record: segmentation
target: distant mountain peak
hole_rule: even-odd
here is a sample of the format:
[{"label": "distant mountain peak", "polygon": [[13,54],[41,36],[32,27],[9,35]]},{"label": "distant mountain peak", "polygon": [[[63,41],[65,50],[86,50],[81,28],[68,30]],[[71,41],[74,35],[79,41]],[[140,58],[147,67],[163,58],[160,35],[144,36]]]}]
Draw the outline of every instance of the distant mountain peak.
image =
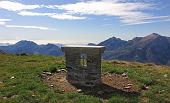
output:
[{"label": "distant mountain peak", "polygon": [[[23,40],[20,41],[15,44],[20,43],[34,43],[33,41]],[[35,44],[36,44],[37,43],[35,43]]]},{"label": "distant mountain peak", "polygon": [[43,45],[48,47],[50,48],[55,47],[58,47],[56,45],[49,43],[47,45]]},{"label": "distant mountain peak", "polygon": [[155,37],[160,36],[162,36],[156,33],[153,33],[147,36],[157,36]]},{"label": "distant mountain peak", "polygon": [[152,33],[152,34],[149,35],[161,36],[160,35],[156,33]]},{"label": "distant mountain peak", "polygon": [[95,46],[97,45],[93,43],[89,43],[87,45],[91,46]]},{"label": "distant mountain peak", "polygon": [[109,39],[116,40],[121,40],[121,39],[113,36],[114,37],[112,37]]},{"label": "distant mountain peak", "polygon": [[125,46],[127,41],[122,40],[119,38],[117,38],[113,36],[113,37],[110,38],[98,44],[100,46],[105,46],[106,48],[106,50],[114,50],[124,46],[124,44]]},{"label": "distant mountain peak", "polygon": [[36,46],[38,45],[34,42],[25,40],[22,40],[18,42],[14,45],[32,45]]},{"label": "distant mountain peak", "polygon": [[162,36],[156,33],[153,33],[145,37],[156,38]]},{"label": "distant mountain peak", "polygon": [[144,37],[143,38],[141,41],[141,42],[145,42],[154,40],[159,37],[163,37],[162,36],[156,33],[153,33],[149,35]]},{"label": "distant mountain peak", "polygon": [[48,42],[47,46],[56,46],[56,45],[49,43]]}]

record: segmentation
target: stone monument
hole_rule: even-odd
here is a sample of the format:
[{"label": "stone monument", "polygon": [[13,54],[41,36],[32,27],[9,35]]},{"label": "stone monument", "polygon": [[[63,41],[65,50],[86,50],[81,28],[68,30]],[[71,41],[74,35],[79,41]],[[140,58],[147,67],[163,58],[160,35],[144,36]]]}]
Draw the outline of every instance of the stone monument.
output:
[{"label": "stone monument", "polygon": [[62,51],[65,52],[65,56],[67,72],[67,76],[66,79],[67,79],[69,83],[81,86],[86,86],[91,87],[102,84],[101,83],[101,55],[104,51],[106,49],[102,46],[80,46],[70,45],[62,47]]}]

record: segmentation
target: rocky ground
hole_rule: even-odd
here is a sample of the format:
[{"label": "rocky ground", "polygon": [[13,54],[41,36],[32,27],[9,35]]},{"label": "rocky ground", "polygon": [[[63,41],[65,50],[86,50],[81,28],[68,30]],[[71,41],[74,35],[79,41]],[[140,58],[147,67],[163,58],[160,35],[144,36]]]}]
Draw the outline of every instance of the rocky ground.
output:
[{"label": "rocky ground", "polygon": [[61,91],[64,92],[74,92],[83,93],[89,95],[95,96],[106,100],[111,97],[112,93],[118,92],[121,93],[127,93],[133,94],[131,93],[137,94],[138,92],[138,91],[134,85],[134,83],[130,80],[128,79],[128,75],[125,73],[121,74],[109,73],[103,73],[102,76],[102,84],[98,86],[90,88],[85,87],[75,86],[69,83],[66,79],[66,71],[64,70],[60,70],[57,72],[52,74],[47,72],[44,72],[43,75],[45,82],[47,82],[48,83],[50,87],[56,88]]}]

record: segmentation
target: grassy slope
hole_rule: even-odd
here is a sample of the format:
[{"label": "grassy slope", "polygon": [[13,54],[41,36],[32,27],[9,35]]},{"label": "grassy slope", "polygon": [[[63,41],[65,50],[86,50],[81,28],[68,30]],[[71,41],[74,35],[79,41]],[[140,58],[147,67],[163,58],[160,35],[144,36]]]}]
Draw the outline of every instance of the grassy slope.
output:
[{"label": "grassy slope", "polygon": [[[59,69],[64,67],[63,59],[62,57],[36,56],[26,56],[4,55],[0,55],[0,102],[5,103],[62,103],[99,103],[101,102],[99,98],[94,97],[81,94],[65,93],[49,87],[48,85],[44,83],[39,75],[44,71],[50,71],[55,69]],[[153,103],[165,103],[170,102],[170,68],[161,66],[156,66],[149,64],[129,63],[125,62],[111,61],[103,61],[102,66],[104,72],[119,73],[128,72],[129,78],[133,80],[136,84],[136,86],[140,89],[144,84],[149,85],[149,90],[141,91],[141,94],[138,96],[123,94],[117,93],[113,94],[112,98],[108,99],[110,103],[135,103],[139,102],[144,103],[142,102]],[[14,76],[13,80],[10,78]],[[166,76],[167,73],[167,78]]]}]

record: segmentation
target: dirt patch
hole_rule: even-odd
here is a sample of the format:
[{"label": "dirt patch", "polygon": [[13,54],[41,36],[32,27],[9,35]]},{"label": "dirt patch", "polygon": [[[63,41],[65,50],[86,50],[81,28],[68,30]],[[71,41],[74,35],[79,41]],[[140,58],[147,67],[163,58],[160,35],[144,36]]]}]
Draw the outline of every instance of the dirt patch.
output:
[{"label": "dirt patch", "polygon": [[102,84],[98,86],[94,87],[84,87],[70,84],[66,79],[66,71],[60,71],[60,72],[49,75],[46,75],[45,81],[49,84],[49,86],[56,88],[62,91],[63,92],[75,92],[80,93],[80,92],[85,94],[95,96],[103,99],[107,99],[111,97],[113,93],[117,92],[121,93],[125,93],[128,94],[128,93],[133,94],[138,94],[138,90],[135,87],[132,81],[130,81],[126,75],[120,75],[112,73],[113,74],[107,73],[103,73],[102,76]]}]

